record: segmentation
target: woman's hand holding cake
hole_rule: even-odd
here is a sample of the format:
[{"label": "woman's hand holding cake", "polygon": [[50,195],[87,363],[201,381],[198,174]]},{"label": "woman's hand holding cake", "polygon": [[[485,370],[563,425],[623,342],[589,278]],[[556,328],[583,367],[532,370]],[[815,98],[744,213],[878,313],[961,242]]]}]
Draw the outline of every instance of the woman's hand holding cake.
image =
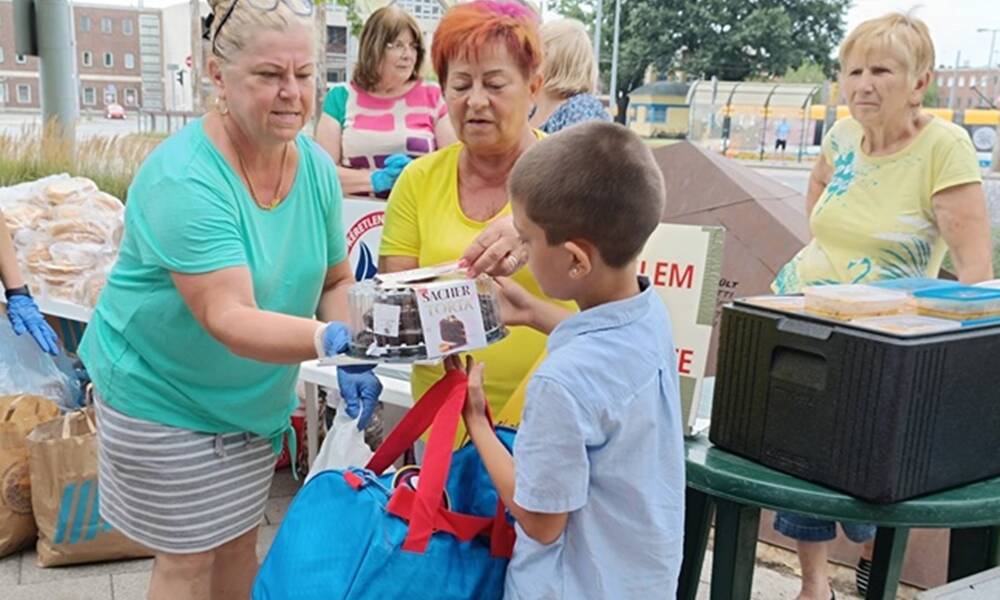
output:
[{"label": "woman's hand holding cake", "polygon": [[[358,430],[364,430],[373,414],[382,390],[382,384],[374,373],[374,365],[339,366],[337,374],[339,391],[344,403],[344,409],[349,417],[358,419]],[[318,357],[323,358],[345,353],[349,348],[350,333],[347,325],[337,320],[317,327],[315,341]]]}]

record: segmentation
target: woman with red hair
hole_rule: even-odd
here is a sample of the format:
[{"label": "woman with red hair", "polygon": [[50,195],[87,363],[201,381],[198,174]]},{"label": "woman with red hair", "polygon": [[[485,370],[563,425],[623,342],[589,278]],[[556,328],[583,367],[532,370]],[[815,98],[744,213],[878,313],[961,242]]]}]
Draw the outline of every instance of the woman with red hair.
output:
[{"label": "woman with red hair", "polygon": [[[432,62],[443,88],[447,109],[459,142],[412,162],[397,180],[388,201],[380,251],[380,272],[392,272],[458,260],[467,250],[480,257],[476,270],[507,274],[517,270],[524,260],[524,251],[516,236],[483,231],[498,221],[509,225],[510,206],[505,185],[516,160],[545,134],[531,129],[527,118],[543,81],[539,70],[542,50],[536,15],[521,4],[480,0],[449,8],[437,28],[432,47]],[[515,326],[506,340],[471,354],[491,367],[484,388],[496,415],[525,378],[544,349],[545,336],[527,327]],[[443,373],[442,367],[414,366],[412,378],[413,396],[419,398]],[[512,278],[534,296],[544,297],[536,281],[526,268],[515,273]]]}]

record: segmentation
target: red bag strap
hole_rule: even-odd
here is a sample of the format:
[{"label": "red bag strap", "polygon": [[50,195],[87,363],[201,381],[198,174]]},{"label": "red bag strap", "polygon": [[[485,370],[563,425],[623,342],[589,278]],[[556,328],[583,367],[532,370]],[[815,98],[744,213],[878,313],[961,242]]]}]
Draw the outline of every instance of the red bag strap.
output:
[{"label": "red bag strap", "polygon": [[[463,402],[467,387],[467,379],[463,372],[456,370],[446,372],[445,376],[433,385],[414,405],[375,451],[366,468],[380,475],[413,445],[434,421],[435,417],[458,385],[461,389],[460,391]],[[459,417],[461,413],[461,406],[459,406]]]},{"label": "red bag strap", "polygon": [[444,381],[454,381],[441,392],[445,397],[433,421],[420,473],[420,482],[417,489],[407,535],[402,547],[406,551],[424,552],[435,529],[435,520],[450,468],[454,441],[467,391],[467,380],[465,374],[456,370],[445,375]]},{"label": "red bag strap", "polygon": [[[464,514],[452,511],[439,504],[434,519],[434,530],[448,532],[461,541],[470,541],[479,535],[490,535],[494,525],[494,518]],[[389,513],[408,521],[411,520],[416,500],[416,492],[407,486],[400,486],[395,489],[386,509]]]},{"label": "red bag strap", "polygon": [[[496,513],[492,518],[467,515],[443,509],[441,499],[450,469],[454,441],[467,393],[468,383],[465,373],[460,370],[449,371],[427,391],[377,449],[366,468],[380,475],[415,442],[430,426],[431,430],[420,472],[420,483],[415,493],[404,486],[397,487],[390,504],[390,512],[409,521],[407,536],[402,547],[407,551],[423,553],[435,531],[447,531],[462,540],[470,540],[477,535],[486,534],[491,537],[491,555],[509,558],[513,548],[514,528],[507,522],[503,502],[498,498]],[[492,427],[492,419],[487,405],[487,415]]]}]

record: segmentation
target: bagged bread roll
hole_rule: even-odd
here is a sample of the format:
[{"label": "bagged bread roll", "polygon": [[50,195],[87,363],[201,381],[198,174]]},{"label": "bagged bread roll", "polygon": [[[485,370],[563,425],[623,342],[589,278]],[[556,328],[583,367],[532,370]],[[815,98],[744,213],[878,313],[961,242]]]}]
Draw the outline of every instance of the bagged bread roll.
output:
[{"label": "bagged bread roll", "polygon": [[56,280],[42,279],[41,283],[41,287],[44,297],[52,299],[76,303],[77,291],[78,285],[74,278],[63,280]]},{"label": "bagged bread roll", "polygon": [[86,220],[88,213],[88,208],[83,204],[66,203],[54,205],[45,213],[45,220],[54,222],[63,221],[73,221]]},{"label": "bagged bread roll", "polygon": [[97,191],[86,197],[85,205],[93,206],[96,209],[110,216],[121,216],[124,212],[124,205],[118,198],[102,191]]},{"label": "bagged bread roll", "polygon": [[45,198],[52,204],[60,204],[76,197],[83,197],[94,192],[98,191],[98,187],[92,180],[82,177],[73,177],[55,182],[47,186],[44,193]]},{"label": "bagged bread roll", "polygon": [[100,294],[107,281],[107,273],[95,273],[84,281],[79,297],[79,302],[90,307],[95,307],[97,303]]},{"label": "bagged bread roll", "polygon": [[70,219],[51,222],[45,231],[53,241],[61,241],[77,243],[107,244],[112,243],[114,238],[113,225],[89,218],[82,218],[78,219]]},{"label": "bagged bread roll", "polygon": [[34,204],[25,202],[10,205],[2,209],[5,222],[8,228],[14,233],[21,229],[29,229],[35,226],[36,221],[45,213],[44,209]]},{"label": "bagged bread roll", "polygon": [[52,244],[49,250],[53,265],[83,269],[93,268],[108,251],[104,245],[100,244],[84,243],[78,244],[67,242],[57,242]]}]

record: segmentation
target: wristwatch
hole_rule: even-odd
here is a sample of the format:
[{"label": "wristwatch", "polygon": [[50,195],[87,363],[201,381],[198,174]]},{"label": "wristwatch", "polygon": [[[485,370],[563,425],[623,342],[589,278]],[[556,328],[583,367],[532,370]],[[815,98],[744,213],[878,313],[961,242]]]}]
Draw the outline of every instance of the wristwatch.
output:
[{"label": "wristwatch", "polygon": [[29,289],[27,285],[22,285],[22,286],[5,290],[4,294],[7,299],[9,299],[14,296],[26,296],[30,298],[31,294]]}]

